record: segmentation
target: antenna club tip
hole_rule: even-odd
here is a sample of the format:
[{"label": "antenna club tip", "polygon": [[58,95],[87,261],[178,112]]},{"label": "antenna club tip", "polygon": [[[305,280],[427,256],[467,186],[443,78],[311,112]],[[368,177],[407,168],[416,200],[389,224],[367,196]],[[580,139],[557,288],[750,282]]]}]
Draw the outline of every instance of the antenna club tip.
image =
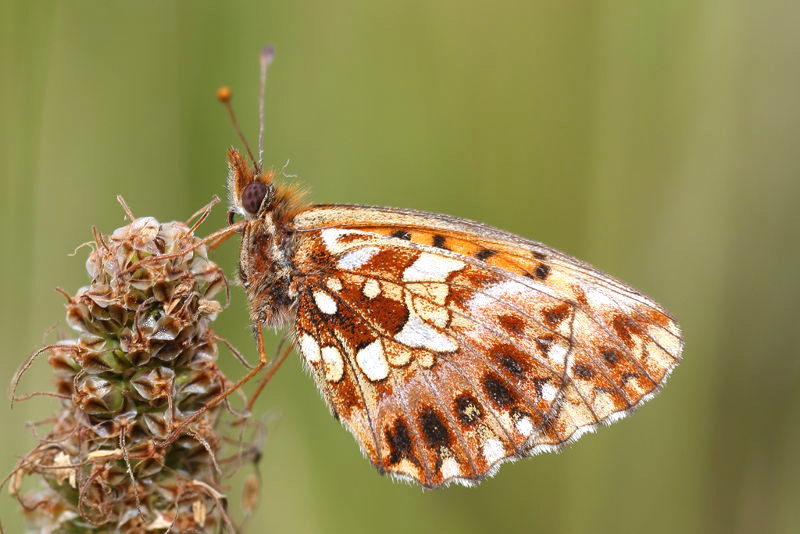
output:
[{"label": "antenna club tip", "polygon": [[227,86],[223,86],[216,90],[216,95],[217,99],[221,102],[226,103],[230,101],[232,97],[232,90]]},{"label": "antenna club tip", "polygon": [[275,53],[275,49],[273,45],[268,45],[263,47],[260,55],[262,61],[267,63],[271,63],[274,57]]}]

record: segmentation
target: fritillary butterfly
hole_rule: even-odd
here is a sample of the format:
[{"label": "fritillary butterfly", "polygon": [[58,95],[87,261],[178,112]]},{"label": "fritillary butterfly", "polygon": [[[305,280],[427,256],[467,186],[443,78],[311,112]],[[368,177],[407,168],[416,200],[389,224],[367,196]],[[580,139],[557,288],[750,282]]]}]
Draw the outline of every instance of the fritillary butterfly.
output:
[{"label": "fritillary butterfly", "polygon": [[[252,165],[233,148],[228,153],[231,213],[244,217],[223,232],[242,233],[239,275],[247,296],[264,366],[263,328],[293,324],[295,344],[334,415],[354,436],[365,454],[379,471],[432,488],[452,483],[472,484],[494,473],[503,461],[561,448],[586,433],[621,418],[655,394],[681,358],[682,340],[679,326],[660,305],[629,286],[572,257],[533,241],[469,220],[409,210],[355,205],[308,205],[294,188],[275,181],[276,172],[263,170],[248,148]],[[264,79],[271,54],[262,55],[262,124]],[[231,93],[223,91],[219,96],[226,104]]]}]

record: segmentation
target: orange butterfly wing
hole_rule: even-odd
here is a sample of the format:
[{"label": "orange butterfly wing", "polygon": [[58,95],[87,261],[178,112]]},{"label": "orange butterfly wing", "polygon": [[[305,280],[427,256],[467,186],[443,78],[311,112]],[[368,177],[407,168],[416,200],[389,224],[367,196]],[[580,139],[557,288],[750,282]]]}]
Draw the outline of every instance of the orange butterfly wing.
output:
[{"label": "orange butterfly wing", "polygon": [[299,298],[296,323],[297,342],[332,410],[353,433],[368,457],[380,470],[431,487],[453,482],[470,483],[491,474],[504,460],[554,449],[603,423],[614,421],[651,396],[679,361],[682,345],[679,327],[659,305],[628,286],[571,257],[540,244],[470,221],[407,210],[353,206],[317,206],[299,214],[293,222],[299,243],[293,263],[305,270],[295,283]]}]

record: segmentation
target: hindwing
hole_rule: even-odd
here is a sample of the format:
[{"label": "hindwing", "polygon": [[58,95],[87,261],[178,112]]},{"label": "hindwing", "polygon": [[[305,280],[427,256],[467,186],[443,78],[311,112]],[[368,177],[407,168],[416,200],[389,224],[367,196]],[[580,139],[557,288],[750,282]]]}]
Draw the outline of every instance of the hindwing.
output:
[{"label": "hindwing", "polygon": [[352,432],[366,454],[379,470],[432,487],[452,482],[470,483],[488,476],[506,459],[554,450],[601,424],[621,418],[653,394],[679,361],[682,343],[679,327],[662,307],[637,291],[582,262],[546,246],[470,221],[414,211],[356,206],[315,206],[295,216],[292,229],[297,244],[292,263],[299,272],[294,282],[297,295],[296,342],[332,411]]}]

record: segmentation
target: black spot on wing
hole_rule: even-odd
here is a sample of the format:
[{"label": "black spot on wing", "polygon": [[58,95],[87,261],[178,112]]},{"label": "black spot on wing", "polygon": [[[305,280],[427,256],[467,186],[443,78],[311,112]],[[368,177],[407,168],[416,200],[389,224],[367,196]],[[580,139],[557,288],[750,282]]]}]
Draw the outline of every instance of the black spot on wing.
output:
[{"label": "black spot on wing", "polygon": [[543,388],[544,384],[545,384],[551,380],[548,376],[547,378],[534,378],[532,382],[533,382],[536,393],[538,397],[543,397]]},{"label": "black spot on wing", "polygon": [[492,401],[499,406],[506,406],[515,403],[515,398],[512,392],[502,383],[501,379],[488,373],[483,379],[484,388]]},{"label": "black spot on wing", "polygon": [[576,376],[582,379],[590,379],[594,377],[594,371],[588,366],[584,364],[574,364],[573,370]]},{"label": "black spot on wing", "polygon": [[520,379],[524,377],[527,366],[524,362],[526,355],[517,349],[511,344],[498,344],[491,348],[491,354],[496,361],[501,365],[501,367],[517,378]]},{"label": "black spot on wing", "polygon": [[480,260],[484,261],[493,256],[496,254],[496,251],[486,248],[480,250],[475,253],[475,257]]},{"label": "black spot on wing", "polygon": [[541,280],[546,279],[550,272],[549,266],[545,264],[541,264],[535,269],[534,273],[537,278]]},{"label": "black spot on wing", "polygon": [[548,354],[550,349],[553,344],[555,339],[553,335],[549,334],[545,334],[536,338],[535,343],[536,341],[537,346],[544,354]]},{"label": "black spot on wing", "polygon": [[639,377],[639,373],[629,372],[625,372],[621,377],[621,385],[625,385],[629,380],[634,379]]},{"label": "black spot on wing", "polygon": [[418,463],[413,454],[413,444],[409,429],[406,423],[402,418],[398,418],[391,429],[386,429],[386,439],[389,445],[390,451],[389,463],[392,465],[398,463],[404,458],[410,459],[413,463]]},{"label": "black spot on wing", "polygon": [[604,351],[603,350],[602,355],[603,359],[609,364],[612,365],[616,364],[620,359],[619,355],[615,349],[608,349]]},{"label": "black spot on wing", "polygon": [[545,323],[549,326],[554,328],[569,317],[573,311],[571,307],[567,302],[559,305],[543,310],[543,316]]},{"label": "black spot on wing", "polygon": [[450,433],[438,413],[431,408],[426,408],[420,416],[419,421],[425,438],[428,444],[433,447],[450,447],[452,440]]},{"label": "black spot on wing", "polygon": [[474,424],[483,416],[483,412],[479,403],[474,397],[467,393],[464,393],[456,398],[454,404],[456,415],[462,424],[469,426]]},{"label": "black spot on wing", "polygon": [[522,377],[524,374],[524,369],[520,363],[510,355],[504,355],[499,355],[500,362],[503,367],[512,374],[518,377]]}]

